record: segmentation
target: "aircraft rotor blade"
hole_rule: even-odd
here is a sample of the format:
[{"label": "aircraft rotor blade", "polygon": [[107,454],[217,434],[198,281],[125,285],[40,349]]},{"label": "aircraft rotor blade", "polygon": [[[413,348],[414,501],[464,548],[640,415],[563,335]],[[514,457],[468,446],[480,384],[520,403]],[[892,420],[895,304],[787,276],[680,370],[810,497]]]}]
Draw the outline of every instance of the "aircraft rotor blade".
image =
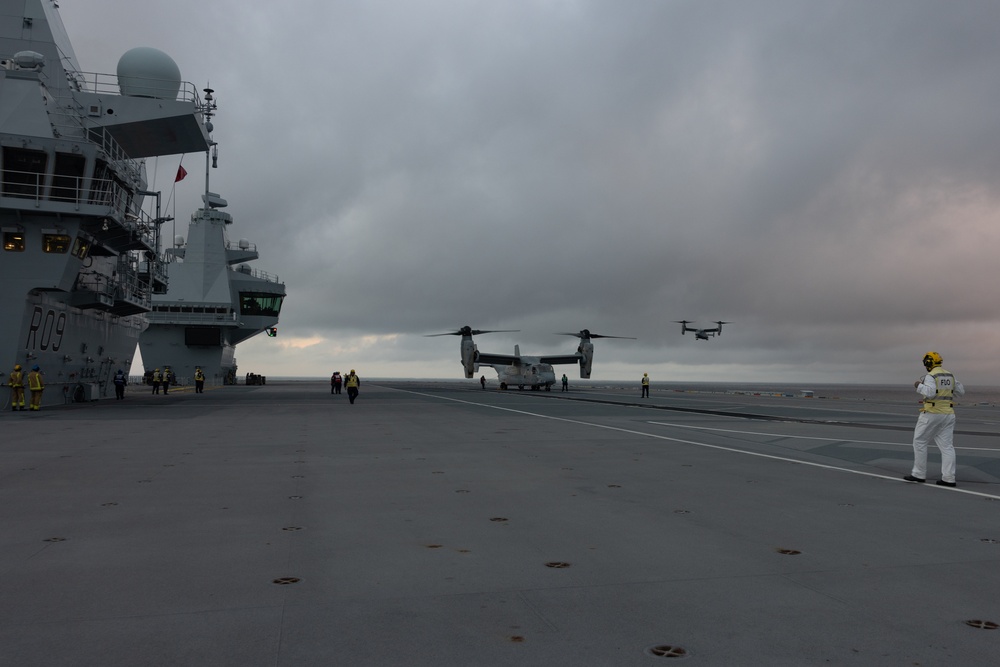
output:
[{"label": "aircraft rotor blade", "polygon": [[565,332],[558,332],[554,335],[564,335],[573,336],[582,339],[612,338],[637,340],[633,337],[628,337],[608,335],[596,334],[590,333],[590,331],[585,329],[575,333]]},{"label": "aircraft rotor blade", "polygon": [[447,335],[464,336],[470,336],[490,333],[503,332],[517,332],[520,330],[475,330],[468,326],[465,326],[455,331],[442,333],[425,335],[425,337],[434,337]]},{"label": "aircraft rotor blade", "polygon": [[637,340],[637,337],[629,337],[609,335],[595,334],[591,334],[590,338],[605,338],[620,339],[624,339]]}]

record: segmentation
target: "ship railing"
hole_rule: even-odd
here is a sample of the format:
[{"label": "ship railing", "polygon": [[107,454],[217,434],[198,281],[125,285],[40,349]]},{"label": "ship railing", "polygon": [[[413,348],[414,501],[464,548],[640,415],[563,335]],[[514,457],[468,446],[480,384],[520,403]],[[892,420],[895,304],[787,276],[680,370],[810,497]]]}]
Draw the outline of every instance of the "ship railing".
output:
[{"label": "ship railing", "polygon": [[147,313],[148,320],[152,323],[167,323],[185,325],[203,325],[226,326],[235,324],[235,313],[220,314],[212,313],[174,312],[167,312],[156,310]]},{"label": "ship railing", "polygon": [[[85,72],[73,72],[72,77],[75,84],[81,92],[90,92],[105,95],[122,95],[119,78],[116,74]],[[177,96],[171,99],[176,101],[193,102],[196,106],[201,106],[201,100],[197,89],[193,83],[181,81]],[[131,82],[147,89],[162,88],[176,84],[176,82],[167,82],[163,79],[129,76]]]},{"label": "ship railing", "polygon": [[[153,218],[137,205],[134,194],[117,179],[59,175],[53,177],[51,185],[46,186],[47,174],[43,173],[5,169],[0,177],[0,192],[1,196],[30,200],[37,209],[44,201],[68,204],[78,211],[84,206],[107,207],[107,213],[118,225],[129,232],[137,239],[150,248],[155,248],[156,228]],[[91,185],[88,191],[87,182]]]},{"label": "ship railing", "polygon": [[139,270],[139,263],[136,255],[121,255],[117,263],[114,297],[118,300],[127,300],[141,305],[148,309],[151,305],[151,293],[149,284],[142,279]]},{"label": "ship railing", "polygon": [[[123,173],[123,177],[134,183],[142,182],[142,174],[138,163],[130,158],[104,127],[87,125],[81,112],[81,105],[70,91],[69,95],[58,95],[59,86],[51,86],[46,89],[53,95],[55,102],[48,111],[54,136],[80,139],[96,144]],[[76,91],[116,95],[120,96],[120,87],[117,75],[67,71],[70,87]],[[191,83],[182,82],[176,98],[181,101],[190,101],[200,106],[200,99],[196,88]],[[140,83],[155,84],[164,82],[161,80],[148,80],[139,78]],[[43,72],[42,76],[47,78],[47,73]]]},{"label": "ship railing", "polygon": [[138,162],[129,157],[107,129],[101,126],[88,126],[75,108],[77,104],[74,99],[59,99],[48,115],[56,137],[73,138],[83,140],[95,145],[103,152],[107,160],[122,172],[123,177],[134,182],[142,181],[142,173]]},{"label": "ship railing", "polygon": [[77,278],[74,291],[81,292],[88,292],[107,296],[112,302],[119,301],[125,301],[149,308],[151,303],[151,296],[147,285],[139,280],[139,276],[129,265],[127,258],[120,258],[114,278],[98,272],[81,272]]},{"label": "ship railing", "polygon": [[224,247],[228,250],[235,250],[251,252],[257,252],[257,248],[256,244],[244,241],[235,244],[231,241],[227,240]]},{"label": "ship railing", "polygon": [[115,290],[115,285],[117,281],[103,274],[95,272],[89,272],[85,273],[81,272],[78,276],[74,287],[74,291],[81,291],[92,292],[96,294],[103,294],[113,299]]},{"label": "ship railing", "polygon": [[242,264],[232,270],[240,273],[269,282],[277,284],[281,284],[278,276],[267,272],[250,268],[247,264]]},{"label": "ship railing", "polygon": [[168,279],[168,273],[166,261],[150,261],[147,259],[142,259],[138,264],[138,272],[151,282],[167,283]]}]

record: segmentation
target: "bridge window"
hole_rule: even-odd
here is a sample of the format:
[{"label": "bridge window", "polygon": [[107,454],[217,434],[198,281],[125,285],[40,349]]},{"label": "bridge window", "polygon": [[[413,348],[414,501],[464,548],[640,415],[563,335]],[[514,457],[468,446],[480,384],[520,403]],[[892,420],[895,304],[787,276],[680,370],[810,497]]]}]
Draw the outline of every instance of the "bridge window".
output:
[{"label": "bridge window", "polygon": [[240,292],[240,312],[244,315],[271,316],[278,316],[282,304],[283,296],[269,293]]},{"label": "bridge window", "polygon": [[3,147],[3,167],[2,194],[8,196],[26,198],[40,198],[40,187],[44,178],[48,155],[44,152],[40,151],[7,147]]},{"label": "bridge window", "polygon": [[43,252],[50,253],[64,254],[69,251],[71,239],[68,235],[60,234],[43,234]]},{"label": "bridge window", "polygon": [[111,169],[106,162],[99,160],[96,163],[90,193],[90,203],[95,204],[110,204],[111,178]]},{"label": "bridge window", "polygon": [[71,154],[57,153],[55,163],[51,194],[51,200],[76,202],[80,200],[81,189],[86,161],[84,156]]},{"label": "bridge window", "polygon": [[25,245],[24,234],[20,232],[4,232],[3,237],[5,251],[22,252],[25,250]]},{"label": "bridge window", "polygon": [[90,244],[87,240],[77,237],[74,243],[72,254],[80,259],[85,259],[89,251]]}]

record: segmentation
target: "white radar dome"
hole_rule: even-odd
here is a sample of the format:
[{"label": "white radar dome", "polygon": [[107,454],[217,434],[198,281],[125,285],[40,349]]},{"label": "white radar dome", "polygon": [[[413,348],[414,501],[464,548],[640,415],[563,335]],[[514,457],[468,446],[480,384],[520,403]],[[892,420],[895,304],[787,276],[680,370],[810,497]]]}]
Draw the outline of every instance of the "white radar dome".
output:
[{"label": "white radar dome", "polygon": [[123,54],[118,63],[117,70],[119,85],[122,95],[163,99],[176,99],[180,88],[181,79],[179,68],[171,57],[162,51],[149,47],[136,47]]},{"label": "white radar dome", "polygon": [[184,245],[185,244],[185,240],[184,236],[180,235],[176,235],[174,238],[174,244],[176,247],[180,247]]}]

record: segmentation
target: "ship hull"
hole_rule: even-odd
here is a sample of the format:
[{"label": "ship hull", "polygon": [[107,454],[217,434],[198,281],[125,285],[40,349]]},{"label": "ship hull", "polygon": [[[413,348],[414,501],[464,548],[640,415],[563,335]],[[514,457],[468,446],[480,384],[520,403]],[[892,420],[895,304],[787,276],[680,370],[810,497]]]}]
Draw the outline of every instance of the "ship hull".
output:
[{"label": "ship hull", "polygon": [[189,346],[185,344],[186,326],[157,324],[145,330],[140,337],[140,350],[146,373],[169,366],[178,384],[185,385],[193,385],[196,368],[201,368],[205,376],[206,385],[210,386],[228,384],[235,384],[236,372],[235,347],[226,340],[224,334],[218,345]]},{"label": "ship hull", "polygon": [[[119,368],[128,373],[140,335],[148,325],[142,316],[118,317],[107,313],[73,307],[68,304],[68,295],[42,292],[28,297],[23,306],[17,334],[18,350],[15,356],[7,360],[6,368],[11,369],[15,363],[21,365],[25,376],[36,364],[40,369],[45,387],[42,396],[42,406],[66,403],[72,401],[88,401],[113,395],[111,377]],[[14,305],[7,312],[16,312]]]},{"label": "ship hull", "polygon": [[55,2],[49,0],[23,0],[6,4],[0,18],[0,271],[5,287],[0,297],[0,373],[5,386],[16,364],[26,376],[37,365],[43,377],[42,406],[109,397],[115,371],[129,371],[140,335],[147,327],[152,295],[165,293],[168,279],[162,255],[160,193],[149,190],[144,158],[208,151],[210,126],[204,121],[215,107],[207,92],[204,102],[192,84],[181,81],[170,56],[154,49],[132,49],[123,54],[115,75],[81,71]]}]

